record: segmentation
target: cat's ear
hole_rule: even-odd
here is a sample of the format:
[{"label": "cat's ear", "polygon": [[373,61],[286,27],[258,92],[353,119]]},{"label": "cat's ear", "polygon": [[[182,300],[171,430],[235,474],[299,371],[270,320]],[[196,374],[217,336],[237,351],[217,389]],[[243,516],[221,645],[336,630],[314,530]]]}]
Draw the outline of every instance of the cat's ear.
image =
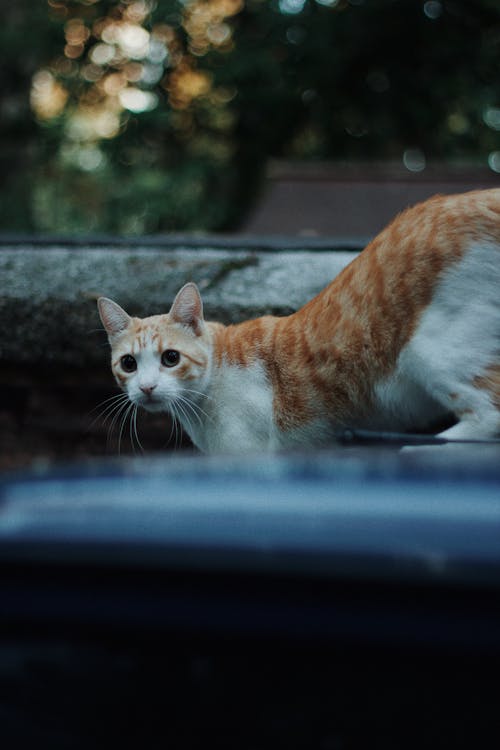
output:
[{"label": "cat's ear", "polygon": [[99,314],[104,327],[109,336],[112,337],[127,329],[131,320],[130,316],[116,303],[105,297],[100,297],[97,302]]},{"label": "cat's ear", "polygon": [[201,335],[204,329],[203,308],[203,303],[198,288],[195,283],[189,282],[178,293],[175,299],[169,314],[171,320],[190,328],[197,336]]}]

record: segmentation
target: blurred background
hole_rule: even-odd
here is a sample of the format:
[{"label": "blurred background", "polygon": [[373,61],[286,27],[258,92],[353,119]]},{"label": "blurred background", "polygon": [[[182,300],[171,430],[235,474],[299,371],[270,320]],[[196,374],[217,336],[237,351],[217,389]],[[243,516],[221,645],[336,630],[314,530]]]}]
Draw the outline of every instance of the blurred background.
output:
[{"label": "blurred background", "polygon": [[0,158],[1,164],[0,231],[4,233],[108,233],[128,236],[172,232],[272,231],[274,226],[254,220],[270,182],[351,182],[361,176],[374,182],[388,173],[395,179],[434,175],[473,184],[488,182],[500,174],[500,8],[497,0],[106,0],[49,0],[45,2],[18,1],[3,5],[0,35]]}]

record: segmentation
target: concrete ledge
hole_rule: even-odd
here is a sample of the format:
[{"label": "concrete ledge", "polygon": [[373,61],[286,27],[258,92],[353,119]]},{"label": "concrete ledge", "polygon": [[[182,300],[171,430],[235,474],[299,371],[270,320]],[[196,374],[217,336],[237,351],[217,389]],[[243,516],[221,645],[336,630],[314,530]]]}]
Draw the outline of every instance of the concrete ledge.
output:
[{"label": "concrete ledge", "polygon": [[95,299],[101,295],[113,298],[132,314],[142,316],[167,311],[178,289],[188,281],[196,282],[203,293],[206,317],[224,322],[236,322],[268,313],[286,315],[298,308],[319,291],[356,255],[354,249],[323,242],[318,248],[299,247],[297,241],[280,251],[267,242],[265,251],[256,239],[253,247],[247,239],[238,249],[223,247],[204,245],[199,240],[176,247],[155,246],[151,243],[119,246],[113,243],[69,246],[61,244],[26,241],[6,242],[0,245],[0,361],[4,367],[22,365],[33,367],[44,365],[78,368],[98,365],[107,361],[108,354],[96,309]]},{"label": "concrete ledge", "polygon": [[[109,347],[97,313],[96,300],[101,294],[115,299],[132,314],[142,316],[167,311],[178,289],[189,280],[197,282],[204,296],[206,317],[232,323],[267,313],[287,314],[301,306],[329,282],[356,253],[347,244],[334,251],[335,243],[313,240],[310,247],[291,241],[239,239],[233,246],[229,238],[210,244],[201,240],[148,240],[134,245],[123,240],[51,242],[20,237],[0,243],[0,470],[21,469],[36,464],[85,460],[92,456],[129,455],[138,450],[126,429],[103,418],[103,405],[117,389],[109,367]],[[142,446],[147,453],[166,450],[181,445],[167,414],[153,415],[141,411],[139,429]]]}]

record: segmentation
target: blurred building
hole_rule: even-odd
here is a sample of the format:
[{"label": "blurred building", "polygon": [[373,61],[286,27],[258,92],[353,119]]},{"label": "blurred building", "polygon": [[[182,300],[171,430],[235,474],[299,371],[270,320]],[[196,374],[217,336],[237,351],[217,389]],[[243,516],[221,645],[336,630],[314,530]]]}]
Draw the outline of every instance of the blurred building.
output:
[{"label": "blurred building", "polygon": [[273,162],[269,169],[263,191],[255,209],[242,229],[245,234],[288,234],[306,236],[331,236],[353,240],[363,240],[379,232],[395,215],[406,207],[436,194],[452,194],[480,188],[500,187],[500,175],[485,166],[427,165],[420,151],[407,151],[402,163],[340,164],[313,162],[303,163]]}]

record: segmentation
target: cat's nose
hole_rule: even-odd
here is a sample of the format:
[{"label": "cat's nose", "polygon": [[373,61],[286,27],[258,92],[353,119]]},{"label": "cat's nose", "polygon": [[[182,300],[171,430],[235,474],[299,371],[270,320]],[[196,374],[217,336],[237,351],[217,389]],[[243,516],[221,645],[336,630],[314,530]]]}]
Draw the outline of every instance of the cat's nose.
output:
[{"label": "cat's nose", "polygon": [[157,385],[143,385],[145,386],[140,386],[140,389],[145,395],[150,396],[155,389]]}]

